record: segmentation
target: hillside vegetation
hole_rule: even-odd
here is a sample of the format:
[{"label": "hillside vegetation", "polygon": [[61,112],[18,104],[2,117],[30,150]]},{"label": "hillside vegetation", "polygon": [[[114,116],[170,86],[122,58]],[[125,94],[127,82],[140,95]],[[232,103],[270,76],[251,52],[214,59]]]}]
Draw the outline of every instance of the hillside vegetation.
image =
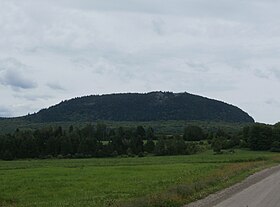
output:
[{"label": "hillside vegetation", "polygon": [[253,118],[251,117],[245,112],[235,106],[224,103],[220,101],[214,100],[199,96],[186,93],[156,92],[141,94],[135,93],[100,95],[94,95],[72,99],[67,101],[64,101],[52,107],[42,110],[37,113],[20,118],[32,122],[63,122],[67,121],[74,122],[78,122],[102,120],[113,121],[146,121],[169,120],[182,120],[219,121],[230,122],[235,123],[254,122]]}]

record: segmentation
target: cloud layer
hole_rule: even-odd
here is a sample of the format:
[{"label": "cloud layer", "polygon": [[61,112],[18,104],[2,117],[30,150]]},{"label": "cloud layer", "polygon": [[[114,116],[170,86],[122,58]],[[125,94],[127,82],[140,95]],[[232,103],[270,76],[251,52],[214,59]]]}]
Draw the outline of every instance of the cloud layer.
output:
[{"label": "cloud layer", "polygon": [[186,91],[222,100],[236,105],[247,111],[258,121],[272,123],[280,120],[279,95],[276,90],[280,88],[280,64],[278,55],[280,48],[280,15],[278,11],[280,2],[272,0],[264,1],[258,0],[254,1],[232,0],[227,1],[215,0],[210,2],[206,0],[169,0],[165,1],[157,0],[108,0],[104,1],[94,0],[61,0],[57,1],[29,0],[23,2],[14,0],[0,0],[0,89],[4,100],[1,104],[5,110],[0,110],[0,116],[15,116],[33,112],[66,99],[78,96],[101,93],[124,92],[143,92],[155,90],[165,90],[177,92]]}]

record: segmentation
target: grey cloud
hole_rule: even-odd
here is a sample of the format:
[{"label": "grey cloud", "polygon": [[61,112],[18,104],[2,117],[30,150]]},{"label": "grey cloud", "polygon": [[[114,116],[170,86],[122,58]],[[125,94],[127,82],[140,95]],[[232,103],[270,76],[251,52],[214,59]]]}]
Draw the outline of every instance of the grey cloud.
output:
[{"label": "grey cloud", "polygon": [[58,83],[54,82],[49,82],[51,83],[47,83],[47,85],[50,89],[63,91],[67,90]]},{"label": "grey cloud", "polygon": [[152,21],[153,28],[155,32],[159,35],[163,35],[164,33],[164,27],[163,29],[164,25],[164,21],[161,19],[156,19]]},{"label": "grey cloud", "polygon": [[53,96],[47,95],[30,94],[28,94],[22,95],[16,94],[18,95],[14,95],[14,97],[24,99],[30,101],[46,100],[53,98]]},{"label": "grey cloud", "polygon": [[269,79],[269,75],[268,75],[263,71],[259,69],[255,69],[254,72],[255,76],[259,77],[260,78]]},{"label": "grey cloud", "polygon": [[77,70],[86,70],[93,67],[93,63],[89,60],[87,58],[81,57],[74,57],[76,58],[72,58],[71,61]]},{"label": "grey cloud", "polygon": [[279,101],[272,98],[267,100],[264,102],[268,105],[277,106],[275,107],[280,107],[280,102]]},{"label": "grey cloud", "polygon": [[205,64],[201,63],[197,63],[190,61],[186,61],[185,63],[191,68],[198,72],[206,72],[210,70],[208,66]]},{"label": "grey cloud", "polygon": [[[0,23],[1,27],[0,40],[0,59],[9,56],[16,59],[0,60],[0,88],[7,105],[17,102],[23,102],[24,107],[16,107],[11,110],[17,114],[29,112],[28,105],[35,109],[46,107],[63,99],[93,93],[101,93],[158,90],[188,91],[218,98],[237,104],[250,100],[250,104],[245,105],[247,109],[255,107],[253,116],[259,121],[272,121],[280,117],[280,110],[264,103],[269,97],[269,93],[275,93],[275,100],[280,99],[276,89],[280,87],[279,57],[280,30],[279,23],[280,15],[279,11],[280,1],[246,0],[187,0],[124,0],[116,2],[116,0],[58,0],[32,0],[24,1],[12,0],[6,1],[0,0]],[[20,91],[23,95],[17,99],[13,95],[11,89]],[[260,91],[258,97],[251,95],[256,91]],[[253,101],[259,101],[260,106],[256,105]],[[52,97],[44,99],[50,93]],[[18,59],[28,65],[21,64]],[[36,85],[36,82],[45,84]],[[30,88],[34,90],[21,90]],[[271,70],[272,66],[277,69]],[[37,70],[31,71],[32,67]]]},{"label": "grey cloud", "polygon": [[[267,5],[272,4],[278,4],[278,2],[271,0],[265,2],[260,0],[252,1],[240,1],[230,0],[226,1],[218,0],[207,1],[203,0],[164,0],[166,1],[158,0],[140,0],[122,0],[121,3],[114,0],[108,0],[104,1],[96,0],[83,0],[81,1],[71,0],[58,1],[63,7],[67,1],[69,7],[75,8],[79,8],[83,10],[114,11],[122,12],[126,11],[131,12],[139,12],[155,14],[173,14],[182,15],[184,14],[200,16],[221,16],[226,17],[231,16],[235,17],[255,15],[258,17],[258,12],[254,11],[263,5],[265,9]],[[251,8],[249,15],[246,8]]]},{"label": "grey cloud", "polygon": [[0,117],[10,117],[12,114],[10,108],[9,108],[5,106],[0,106]]},{"label": "grey cloud", "polygon": [[3,85],[10,86],[16,90],[17,89],[29,89],[36,88],[37,86],[37,85],[34,81],[30,80],[27,78],[25,78],[21,72],[16,70],[8,70],[3,76],[2,78],[1,76],[0,82]]},{"label": "grey cloud", "polygon": [[272,69],[271,71],[278,80],[280,81],[280,69]]},{"label": "grey cloud", "polygon": [[0,83],[3,85],[12,87],[14,90],[23,89],[29,89],[36,88],[37,86],[36,82],[27,77],[28,70],[26,65],[23,64],[13,58],[6,58],[8,59],[1,60],[0,63]]}]

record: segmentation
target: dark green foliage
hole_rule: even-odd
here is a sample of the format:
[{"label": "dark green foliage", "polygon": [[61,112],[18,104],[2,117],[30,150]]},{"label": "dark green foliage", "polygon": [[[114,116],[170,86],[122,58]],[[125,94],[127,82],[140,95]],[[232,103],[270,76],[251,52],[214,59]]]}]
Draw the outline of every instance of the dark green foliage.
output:
[{"label": "dark green foliage", "polygon": [[102,123],[98,122],[100,123],[97,123],[96,130],[96,136],[98,140],[106,140],[107,134],[107,128],[106,124]]},{"label": "dark green foliage", "polygon": [[64,131],[69,132],[69,130],[74,130],[74,128],[82,128],[89,124],[98,125],[96,124],[102,123],[106,124],[107,128],[107,135],[111,131],[108,129],[121,127],[130,128],[135,128],[140,125],[143,126],[146,131],[146,135],[148,139],[149,133],[149,127],[153,129],[153,133],[164,135],[177,134],[181,134],[183,129],[187,125],[193,125],[198,126],[202,128],[204,132],[216,132],[219,128],[223,130],[228,133],[238,133],[242,130],[244,126],[249,126],[253,124],[249,123],[233,123],[209,121],[178,121],[174,120],[162,121],[149,121],[145,122],[133,121],[132,122],[126,121],[108,121],[82,122],[50,122],[40,123],[30,122],[25,120],[18,121],[16,118],[6,119],[0,120],[0,134],[14,133],[17,128],[21,130],[33,130],[45,128],[50,127],[56,127],[61,126]]},{"label": "dark green foliage", "polygon": [[123,94],[95,95],[72,99],[68,101],[64,101],[59,104],[46,109],[44,109],[35,114],[29,115],[18,119],[33,122],[60,122],[64,121],[73,122],[79,122],[103,120],[120,121],[145,121],[168,120],[195,120],[235,122],[254,122],[253,118],[237,107],[218,101],[187,93],[154,92],[144,94],[132,93]]},{"label": "dark green foliage", "polygon": [[[62,127],[47,127],[33,131],[29,130],[21,130],[17,129],[14,134],[0,135],[0,159],[10,160],[14,159],[31,158],[48,158],[52,157],[63,158],[106,157],[122,155],[134,156],[136,155],[140,157],[144,156],[145,152],[150,153],[154,153],[158,155],[168,155],[191,154],[197,152],[196,145],[186,144],[184,140],[179,136],[174,137],[172,136],[163,136],[158,142],[156,147],[153,138],[156,139],[152,128],[148,128],[148,134],[142,125],[135,128],[126,128],[120,127],[116,129],[110,129],[104,124],[97,124],[96,126],[89,124],[82,128],[69,127],[67,130],[63,130]],[[144,146],[144,138],[149,137],[146,142]],[[162,142],[164,146],[160,146]]]},{"label": "dark green foliage", "polygon": [[143,152],[143,142],[142,137],[136,134],[136,136],[133,136],[131,140],[130,141],[130,148],[133,154],[137,154],[136,155],[140,153],[141,152]]},{"label": "dark green foliage", "polygon": [[243,129],[243,140],[246,142],[248,142],[250,135],[250,126],[245,126]]},{"label": "dark green foliage", "polygon": [[152,140],[156,139],[154,132],[154,129],[152,127],[148,127],[146,134],[147,141],[148,140]]},{"label": "dark green foliage", "polygon": [[278,141],[274,141],[271,146],[271,151],[274,152],[280,152],[280,142]]},{"label": "dark green foliage", "polygon": [[215,137],[212,141],[212,142],[211,146],[214,152],[218,154],[219,154],[223,151],[221,150],[224,149],[226,144],[226,140],[225,138],[220,136],[221,137]]},{"label": "dark green foliage", "polygon": [[215,133],[210,133],[210,136],[208,133],[208,139],[211,138],[213,139],[208,140],[211,145],[214,152],[219,153],[220,153],[222,149],[229,149],[236,148],[240,147],[241,141],[240,137],[242,137],[242,133],[241,131],[238,133],[229,133],[220,128],[218,128]]},{"label": "dark green foliage", "polygon": [[206,139],[206,137],[201,127],[192,125],[190,125],[185,128],[183,138],[184,136],[184,140],[189,141],[198,141]]},{"label": "dark green foliage", "polygon": [[161,137],[158,141],[155,146],[155,154],[158,155],[165,155],[167,150],[166,151],[166,147],[165,142],[163,137]]},{"label": "dark green foliage", "polygon": [[122,137],[123,136],[121,136],[118,134],[111,137],[111,142],[109,144],[114,152],[117,152],[117,154],[125,154],[127,150],[127,148],[126,150],[127,146],[126,147],[124,141]]},{"label": "dark green foliage", "polygon": [[280,150],[278,145],[280,142],[280,124],[278,123],[273,126],[264,124],[260,124],[258,123],[251,126],[244,127],[243,132],[243,138],[242,143],[243,145],[247,145],[253,150],[267,150],[271,149],[272,151],[276,151]]},{"label": "dark green foliage", "polygon": [[272,127],[264,124],[256,124],[250,127],[250,128],[248,140],[248,146],[253,150],[269,150],[273,141],[272,136]]},{"label": "dark green foliage", "polygon": [[280,123],[278,123],[274,125],[272,133],[272,138],[275,142],[276,141],[280,142]]},{"label": "dark green foliage", "polygon": [[170,137],[161,137],[158,141],[155,146],[155,154],[158,155],[177,155],[194,154],[198,152],[199,150],[199,144],[194,142],[186,143],[185,142],[182,137],[177,136],[173,137],[174,136]]},{"label": "dark green foliage", "polygon": [[230,137],[231,138],[227,141],[226,148],[228,149],[236,147],[239,147],[241,143],[240,137],[238,136],[234,136]]},{"label": "dark green foliage", "polygon": [[146,143],[144,145],[144,151],[149,153],[153,153],[155,148],[155,144],[153,140],[152,139],[148,139]]},{"label": "dark green foliage", "polygon": [[146,135],[145,128],[144,130],[143,126],[137,126],[136,132],[136,136],[138,136],[142,138],[143,140]]}]

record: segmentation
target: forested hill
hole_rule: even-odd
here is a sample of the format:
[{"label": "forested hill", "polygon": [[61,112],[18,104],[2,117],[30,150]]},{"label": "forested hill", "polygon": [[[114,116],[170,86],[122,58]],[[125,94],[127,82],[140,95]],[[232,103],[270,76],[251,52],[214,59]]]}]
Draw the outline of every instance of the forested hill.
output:
[{"label": "forested hill", "polygon": [[253,118],[239,108],[235,106],[224,103],[220,101],[214,100],[199,96],[186,93],[156,92],[152,92],[143,94],[135,93],[115,94],[103,95],[94,95],[71,99],[60,103],[47,109],[43,109],[37,113],[23,117],[23,119],[34,122],[49,122],[68,121],[72,122],[91,121],[101,120],[116,121],[146,121],[169,120],[189,120],[212,121],[239,122],[254,122]]}]

